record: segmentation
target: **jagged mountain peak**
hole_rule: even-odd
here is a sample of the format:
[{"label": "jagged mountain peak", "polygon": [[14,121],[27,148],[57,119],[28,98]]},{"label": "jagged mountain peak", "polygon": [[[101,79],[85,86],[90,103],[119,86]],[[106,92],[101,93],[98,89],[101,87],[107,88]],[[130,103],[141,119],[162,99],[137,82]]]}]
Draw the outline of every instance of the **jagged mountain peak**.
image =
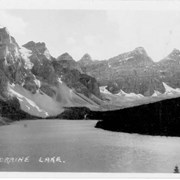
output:
[{"label": "jagged mountain peak", "polygon": [[133,50],[133,51],[139,54],[142,54],[147,55],[147,53],[145,49],[143,48],[145,47],[138,47]]},{"label": "jagged mountain peak", "polygon": [[179,50],[175,48],[173,50],[168,56],[180,56],[180,50]]},{"label": "jagged mountain peak", "polygon": [[73,59],[71,55],[68,54],[70,53],[65,52],[67,53],[64,53],[58,57],[57,58],[56,64],[57,62],[58,66],[59,64],[61,68],[65,69],[74,70],[72,69],[76,70],[75,69],[82,73],[81,67],[79,66],[78,62],[77,62]]},{"label": "jagged mountain peak", "polygon": [[120,54],[120,55],[113,57],[108,60],[110,62],[116,62],[123,63],[121,62],[125,63],[128,62],[128,64],[131,62],[136,64],[137,66],[140,63],[153,63],[152,59],[150,58],[143,47],[138,47],[134,49],[134,50]]},{"label": "jagged mountain peak", "polygon": [[1,48],[5,47],[6,45],[6,47],[11,45],[11,49],[14,48],[14,49],[17,48],[16,50],[19,49],[20,49],[20,48],[15,39],[15,38],[10,35],[9,30],[5,27],[1,27],[0,30],[0,42]]},{"label": "jagged mountain peak", "polygon": [[6,27],[0,26],[0,33],[3,33],[10,34],[8,28]]},{"label": "jagged mountain peak", "polygon": [[78,61],[92,61],[92,60],[91,56],[87,53],[83,55],[83,57]]},{"label": "jagged mountain peak", "polygon": [[160,61],[159,60],[160,63],[164,62],[168,62],[166,61],[171,62],[173,61],[174,62],[179,62],[180,60],[180,50],[179,50],[175,48],[174,48],[170,54]]},{"label": "jagged mountain peak", "polygon": [[68,54],[70,53],[65,52],[67,53],[64,53],[61,55],[57,57],[57,59],[58,61],[63,60],[69,60],[67,61],[71,60],[69,61],[74,61],[74,60],[71,55]]},{"label": "jagged mountain peak", "polygon": [[6,63],[4,64],[7,64],[19,61],[19,56],[20,56],[19,52],[19,48],[20,48],[18,44],[17,44],[15,40],[10,34],[7,28],[5,27],[1,28],[0,29],[0,59],[4,59],[4,58],[6,59]]},{"label": "jagged mountain peak", "polygon": [[38,49],[40,52],[45,52],[43,51],[47,50],[46,44],[43,42],[37,42],[37,43],[33,41],[29,41],[29,42],[23,45],[23,47],[24,47],[30,50]]},{"label": "jagged mountain peak", "polygon": [[33,53],[43,55],[48,59],[51,60],[52,58],[52,56],[50,54],[48,49],[47,48],[45,43],[43,42],[37,42],[37,43],[33,41],[29,41],[29,42],[23,45],[23,47],[25,47],[27,49],[32,51]]},{"label": "jagged mountain peak", "polygon": [[1,28],[0,29],[0,43],[2,44],[6,44],[6,45],[11,43],[11,37],[9,32],[7,28],[5,27]]},{"label": "jagged mountain peak", "polygon": [[85,54],[84,54],[82,58],[77,62],[79,62],[81,66],[85,66],[93,63],[91,56],[87,53]]}]

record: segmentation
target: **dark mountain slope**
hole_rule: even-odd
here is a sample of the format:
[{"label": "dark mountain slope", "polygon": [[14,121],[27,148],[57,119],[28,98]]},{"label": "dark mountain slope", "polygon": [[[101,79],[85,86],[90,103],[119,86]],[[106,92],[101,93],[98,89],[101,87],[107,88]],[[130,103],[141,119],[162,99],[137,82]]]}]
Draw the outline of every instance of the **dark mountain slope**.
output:
[{"label": "dark mountain slope", "polygon": [[137,133],[151,135],[155,135],[176,136],[180,136],[180,98],[174,98],[172,99],[163,100],[161,101],[152,103],[123,109],[114,111],[98,112],[95,113],[90,115],[92,119],[93,118],[102,119],[96,125],[97,128],[100,128],[113,131],[133,133]]}]

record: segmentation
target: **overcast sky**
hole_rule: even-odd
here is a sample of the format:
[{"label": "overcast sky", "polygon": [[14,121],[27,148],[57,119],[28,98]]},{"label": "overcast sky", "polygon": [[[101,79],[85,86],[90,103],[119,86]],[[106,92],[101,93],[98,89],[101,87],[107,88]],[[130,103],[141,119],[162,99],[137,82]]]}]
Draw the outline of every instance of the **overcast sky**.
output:
[{"label": "overcast sky", "polygon": [[89,53],[93,59],[106,59],[127,51],[130,51],[137,47],[141,46],[145,48],[150,57],[155,61],[157,61],[168,55],[174,48],[180,49],[180,11],[174,11],[144,10],[94,10],[89,10],[0,10],[0,25],[7,26],[10,32],[15,38],[20,45],[32,40],[36,42],[45,42],[51,54],[56,57],[65,52],[67,52],[72,55],[75,60],[79,60],[85,53]]}]

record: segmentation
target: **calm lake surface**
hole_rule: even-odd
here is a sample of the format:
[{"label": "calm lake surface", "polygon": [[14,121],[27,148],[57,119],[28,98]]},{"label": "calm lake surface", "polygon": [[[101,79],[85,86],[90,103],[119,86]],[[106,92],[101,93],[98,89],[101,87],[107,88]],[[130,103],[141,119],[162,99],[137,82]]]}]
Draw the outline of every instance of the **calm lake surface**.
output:
[{"label": "calm lake surface", "polygon": [[[80,172],[156,172],[161,173],[163,172],[172,173],[176,165],[180,166],[180,138],[174,137],[147,136],[135,134],[112,132],[94,128],[97,121],[57,120],[40,120],[32,121],[22,121],[9,125],[0,127],[0,160],[3,161],[3,158],[10,157],[25,157],[29,156],[29,162],[16,162],[12,163],[0,162],[0,171],[37,171]],[[46,157],[53,157],[53,156],[61,158],[62,162],[39,162],[39,158],[44,161]]]}]

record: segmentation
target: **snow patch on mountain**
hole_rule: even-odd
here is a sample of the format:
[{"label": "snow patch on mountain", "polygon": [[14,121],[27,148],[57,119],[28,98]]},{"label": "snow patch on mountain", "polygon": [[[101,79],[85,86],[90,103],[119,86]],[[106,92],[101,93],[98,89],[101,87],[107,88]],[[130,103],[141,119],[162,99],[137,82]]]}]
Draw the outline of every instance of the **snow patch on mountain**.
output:
[{"label": "snow patch on mountain", "polygon": [[127,57],[119,61],[121,62],[122,60],[125,61],[129,60],[130,59],[135,58],[132,56],[128,57]]},{"label": "snow patch on mountain", "polygon": [[113,94],[106,89],[107,86],[101,86],[100,88],[100,92],[104,94],[106,94],[113,95],[117,97],[118,96],[130,98],[143,98],[145,97],[141,94],[131,93],[127,93],[122,90],[120,90],[120,92],[116,94]]},{"label": "snow patch on mountain", "polygon": [[47,48],[44,52],[45,57],[49,60],[51,60],[51,56],[49,50]]},{"label": "snow patch on mountain", "polygon": [[111,64],[108,63],[108,67],[111,68]]},{"label": "snow patch on mountain", "polygon": [[163,93],[167,95],[171,95],[175,94],[180,93],[180,89],[178,88],[175,89],[169,86],[165,83],[163,81],[163,85],[165,89],[165,93]]},{"label": "snow patch on mountain", "polygon": [[117,94],[115,95],[122,96],[123,96],[131,98],[143,98],[145,97],[141,94],[131,93],[127,93],[122,90],[119,90],[121,91]]},{"label": "snow patch on mountain", "polygon": [[33,112],[33,115],[39,116],[40,115],[42,117],[47,117],[49,115],[48,112],[47,112],[42,109],[32,100],[26,97],[15,90],[15,86],[13,85],[14,86],[9,85],[9,91],[12,95],[16,96],[20,103],[22,110],[25,110],[23,111],[30,113],[28,112]]},{"label": "snow patch on mountain", "polygon": [[137,98],[143,98],[145,97],[141,94],[131,93],[125,93],[125,92],[121,90],[121,94],[124,94],[122,95],[126,97]]},{"label": "snow patch on mountain", "polygon": [[35,83],[38,87],[39,89],[41,86],[41,82],[37,79],[35,77],[34,83],[35,81]]},{"label": "snow patch on mountain", "polygon": [[32,51],[27,49],[23,47],[22,46],[19,50],[21,55],[24,60],[25,64],[25,68],[28,69],[32,69],[33,65],[33,62],[32,64],[29,58],[32,54]]},{"label": "snow patch on mountain", "polygon": [[63,83],[61,79],[62,78],[58,78],[58,81],[61,85]]},{"label": "snow patch on mountain", "polygon": [[41,92],[41,93],[38,92],[35,94],[30,93],[29,91],[25,89],[21,86],[16,84],[17,85],[9,85],[8,88],[9,93],[11,93],[11,95],[17,97],[20,103],[21,107],[22,110],[32,115],[38,116],[40,117],[44,117],[57,115],[63,112],[64,110],[63,106],[52,98]]},{"label": "snow patch on mountain", "polygon": [[115,95],[122,96],[126,96],[127,92],[126,94],[123,90],[119,90],[121,91],[117,94]]},{"label": "snow patch on mountain", "polygon": [[107,86],[101,86],[100,88],[100,92],[106,94],[111,94],[111,95],[113,94],[106,89]]},{"label": "snow patch on mountain", "polygon": [[153,92],[152,97],[156,97],[160,95],[162,95],[159,91],[155,90],[154,89],[154,94]]},{"label": "snow patch on mountain", "polygon": [[[62,113],[64,111],[65,107],[87,107],[91,109],[97,109],[99,106],[95,102],[79,93],[77,93],[72,89],[71,89],[64,84],[61,80],[61,78],[59,78],[59,86],[57,87],[52,87],[56,92],[55,96],[51,97],[47,95],[41,91],[38,91],[34,94],[17,84],[9,84],[8,87],[8,91],[11,95],[16,97],[19,101],[22,110],[32,115],[45,118],[46,117],[51,116],[55,116]],[[38,82],[40,86],[40,82],[36,79],[37,83],[38,85]]]},{"label": "snow patch on mountain", "polygon": [[20,55],[20,54],[17,47],[14,48],[14,53],[15,57],[19,57]]}]

